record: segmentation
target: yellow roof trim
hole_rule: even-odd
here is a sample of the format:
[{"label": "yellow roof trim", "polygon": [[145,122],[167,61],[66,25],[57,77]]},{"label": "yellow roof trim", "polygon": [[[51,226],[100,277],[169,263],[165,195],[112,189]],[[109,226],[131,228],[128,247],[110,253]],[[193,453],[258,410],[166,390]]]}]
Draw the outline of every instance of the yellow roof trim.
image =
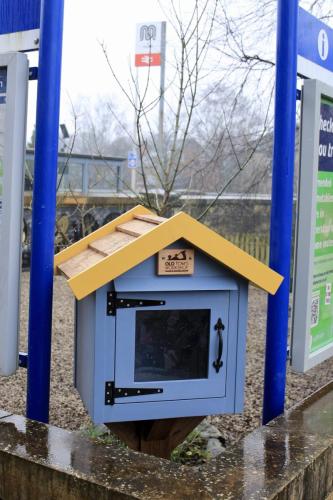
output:
[{"label": "yellow roof trim", "polygon": [[60,274],[57,268],[58,266],[87,249],[89,244],[113,232],[116,227],[133,219],[134,215],[150,215],[154,213],[139,204],[133,208],[85,237],[57,254],[54,259],[54,269],[56,274]]},{"label": "yellow roof trim", "polygon": [[[116,278],[142,262],[178,239],[183,238],[222,264],[239,274],[259,287],[272,294],[276,292],[282,282],[283,277],[237,247],[224,238],[186,214],[181,212],[177,214],[113,253],[88,269],[69,279],[68,283],[77,299],[82,299],[110,281]],[[113,222],[115,227],[124,221],[118,219]],[[131,216],[125,220],[131,220],[134,214],[132,210]],[[103,235],[110,233],[110,231],[106,231]],[[91,241],[97,240],[95,236]],[[147,213],[152,213],[145,209]],[[98,237],[103,237],[99,233]]]},{"label": "yellow roof trim", "polygon": [[268,267],[215,232],[184,213],[179,213],[182,227],[183,238],[194,245],[213,258],[244,277],[253,283],[271,294],[275,294],[284,278],[279,274]]}]

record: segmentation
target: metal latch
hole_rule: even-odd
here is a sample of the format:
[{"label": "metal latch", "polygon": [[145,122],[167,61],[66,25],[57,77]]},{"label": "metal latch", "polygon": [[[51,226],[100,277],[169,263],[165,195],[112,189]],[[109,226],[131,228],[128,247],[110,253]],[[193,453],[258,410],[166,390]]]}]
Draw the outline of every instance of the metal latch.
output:
[{"label": "metal latch", "polygon": [[107,292],[107,316],[115,316],[117,308],[129,308],[148,307],[165,305],[166,303],[165,301],[161,300],[134,299],[122,298],[118,298],[116,292]]},{"label": "metal latch", "polygon": [[120,398],[138,396],[143,396],[152,394],[156,394],[163,393],[163,388],[120,388],[116,387],[114,382],[109,381],[105,383],[105,405],[114,405],[115,401],[114,402],[115,398]]}]

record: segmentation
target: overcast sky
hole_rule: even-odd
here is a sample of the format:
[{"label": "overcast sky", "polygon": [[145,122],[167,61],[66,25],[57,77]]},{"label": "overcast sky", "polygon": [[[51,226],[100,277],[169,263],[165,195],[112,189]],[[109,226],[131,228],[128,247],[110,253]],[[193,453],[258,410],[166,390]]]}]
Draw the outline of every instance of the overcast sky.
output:
[{"label": "overcast sky", "polygon": [[[69,96],[75,104],[79,101],[81,97],[95,98],[107,95],[117,99],[118,88],[112,77],[101,48],[100,43],[105,43],[113,66],[122,80],[126,82],[130,77],[129,65],[133,65],[134,56],[136,23],[167,20],[167,46],[170,50],[174,36],[169,22],[160,5],[170,6],[171,0],[95,0],[65,0],[64,38],[63,49],[62,89],[61,122],[65,122],[71,133],[71,121]],[[29,85],[30,94],[28,121],[28,136],[29,138],[35,121],[35,102],[37,85],[35,81]],[[181,9],[181,16],[185,21],[193,9],[196,0],[173,0],[177,7]],[[249,5],[250,0],[237,0],[234,5],[242,4],[244,8]],[[31,57],[31,64],[37,64],[37,52]],[[309,0],[305,0],[300,3],[308,8]],[[158,67],[151,70],[158,76]]]},{"label": "overcast sky", "polygon": [[[107,46],[112,62],[118,73],[123,78],[129,78],[129,65],[133,63],[134,57],[136,23],[166,20],[158,0],[123,0],[116,2],[112,0],[65,0],[64,39],[63,48],[62,87],[62,98],[61,121],[70,122],[68,95],[75,102],[79,96],[91,97],[107,95],[114,95],[118,90],[112,78],[100,46],[100,42],[104,42]],[[30,88],[30,99],[28,125],[28,138],[35,121],[35,105],[36,83],[31,83]],[[179,0],[181,4],[183,13],[190,12],[195,0]],[[36,55],[30,57],[32,63],[37,61]],[[173,36],[169,28],[168,37]]]}]

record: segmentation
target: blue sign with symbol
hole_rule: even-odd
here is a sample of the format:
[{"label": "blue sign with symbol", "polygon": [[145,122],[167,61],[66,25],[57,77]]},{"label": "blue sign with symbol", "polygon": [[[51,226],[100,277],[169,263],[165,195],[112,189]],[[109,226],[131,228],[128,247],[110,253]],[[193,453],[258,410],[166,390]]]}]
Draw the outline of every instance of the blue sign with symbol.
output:
[{"label": "blue sign with symbol", "polygon": [[333,29],[302,8],[299,8],[298,31],[298,73],[303,76],[310,78],[316,78],[330,84],[333,82]]},{"label": "blue sign with symbol", "polygon": [[40,25],[40,14],[41,0],[0,0],[0,35],[36,29],[39,29]]},{"label": "blue sign with symbol", "polygon": [[137,166],[137,154],[134,152],[128,152],[128,168],[136,168]]}]

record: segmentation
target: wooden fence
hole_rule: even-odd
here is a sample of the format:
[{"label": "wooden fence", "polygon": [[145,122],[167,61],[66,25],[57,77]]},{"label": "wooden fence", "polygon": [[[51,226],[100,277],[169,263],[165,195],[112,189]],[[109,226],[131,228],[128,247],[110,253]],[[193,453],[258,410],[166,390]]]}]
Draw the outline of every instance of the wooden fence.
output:
[{"label": "wooden fence", "polygon": [[257,259],[266,264],[268,264],[269,260],[269,235],[259,235],[248,233],[235,233],[233,234],[224,234],[223,236],[228,240]]}]

